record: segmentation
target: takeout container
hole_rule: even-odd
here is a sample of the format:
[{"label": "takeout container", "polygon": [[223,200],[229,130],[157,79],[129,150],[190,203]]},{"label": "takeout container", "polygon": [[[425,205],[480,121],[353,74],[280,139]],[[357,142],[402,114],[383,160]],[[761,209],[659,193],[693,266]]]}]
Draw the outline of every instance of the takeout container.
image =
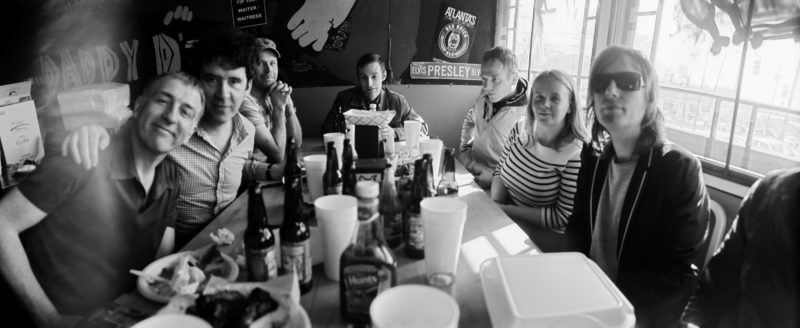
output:
[{"label": "takeout container", "polygon": [[634,327],[635,321],[633,306],[595,263],[580,253],[572,253],[566,252],[524,256],[503,256],[488,260],[482,266],[480,275],[483,290],[492,325],[497,328],[512,327]]},{"label": "takeout container", "polygon": [[389,123],[394,117],[396,113],[392,110],[380,111],[371,111],[355,109],[351,109],[343,113],[348,124],[375,126],[388,125]]}]

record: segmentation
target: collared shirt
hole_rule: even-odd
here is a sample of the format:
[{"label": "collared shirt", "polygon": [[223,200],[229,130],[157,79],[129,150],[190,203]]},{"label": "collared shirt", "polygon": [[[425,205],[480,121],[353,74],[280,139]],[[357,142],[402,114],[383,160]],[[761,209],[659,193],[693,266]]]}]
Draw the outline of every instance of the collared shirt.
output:
[{"label": "collared shirt", "polygon": [[176,221],[176,247],[182,246],[201,230],[235,199],[243,177],[247,179],[266,180],[266,163],[250,160],[254,145],[255,127],[238,113],[233,118],[233,131],[228,148],[223,152],[216,148],[210,140],[205,130],[200,126],[185,144],[169,153],[168,158],[175,163],[178,169],[178,179],[181,190],[177,206],[178,217]]},{"label": "collared shirt", "polygon": [[20,191],[34,206],[47,213],[43,221],[19,234],[36,278],[61,314],[85,314],[135,287],[136,277],[127,272],[131,269],[142,269],[154,259],[166,228],[174,224],[178,188],[175,167],[166,161],[158,164],[150,191],[146,193],[136,173],[131,146],[132,131],[129,124],[113,140],[110,146],[101,154],[98,167],[88,171],[75,164],[68,158],[57,156],[47,156],[36,171],[18,187]]},{"label": "collared shirt", "polygon": [[244,99],[239,111],[239,113],[249,120],[255,127],[262,124],[266,125],[267,129],[270,129],[272,124],[271,121],[272,106],[268,97],[265,103],[266,107],[262,107],[260,103],[250,94],[247,94]]}]

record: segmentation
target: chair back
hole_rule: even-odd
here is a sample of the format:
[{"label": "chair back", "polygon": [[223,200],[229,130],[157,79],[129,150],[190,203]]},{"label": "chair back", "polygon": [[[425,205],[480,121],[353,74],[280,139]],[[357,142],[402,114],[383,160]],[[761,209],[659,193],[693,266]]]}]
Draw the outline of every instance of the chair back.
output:
[{"label": "chair back", "polygon": [[727,218],[724,210],[720,204],[712,199],[710,199],[709,207],[711,211],[710,221],[710,232],[707,253],[703,265],[706,266],[711,258],[716,252],[716,251],[723,239],[726,230]]}]

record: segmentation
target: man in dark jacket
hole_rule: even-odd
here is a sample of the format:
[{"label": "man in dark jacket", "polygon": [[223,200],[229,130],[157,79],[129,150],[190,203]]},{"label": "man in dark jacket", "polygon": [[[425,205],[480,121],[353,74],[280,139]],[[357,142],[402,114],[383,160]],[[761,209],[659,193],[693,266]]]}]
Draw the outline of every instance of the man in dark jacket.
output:
[{"label": "man in dark jacket", "polygon": [[370,104],[375,104],[376,111],[394,110],[395,115],[388,125],[395,131],[394,139],[405,140],[404,121],[413,120],[421,122],[420,135],[427,135],[429,129],[421,116],[414,111],[404,97],[398,93],[390,90],[383,85],[386,75],[386,66],[380,55],[373,53],[367,53],[360,58],[356,64],[358,81],[358,86],[347,89],[338,93],[334,102],[322,125],[321,134],[335,132],[336,119],[339,111],[345,112],[351,109],[370,110]]},{"label": "man in dark jacket", "polygon": [[682,147],[669,143],[664,137],[662,116],[657,106],[658,85],[654,70],[647,59],[639,52],[628,48],[610,47],[597,56],[592,66],[589,84],[589,111],[593,115],[592,144],[584,146],[581,156],[582,167],[578,178],[573,215],[569,219],[565,235],[565,250],[582,252],[593,260],[627,297],[635,308],[637,327],[678,327],[681,313],[693,289],[705,249],[705,234],[708,224],[708,198],[699,161]]},{"label": "man in dark jacket", "polygon": [[699,287],[691,299],[683,316],[683,321],[690,327],[800,327],[800,225],[800,167],[771,172],[753,186],[741,205],[737,219],[723,244],[711,260],[701,279]]}]

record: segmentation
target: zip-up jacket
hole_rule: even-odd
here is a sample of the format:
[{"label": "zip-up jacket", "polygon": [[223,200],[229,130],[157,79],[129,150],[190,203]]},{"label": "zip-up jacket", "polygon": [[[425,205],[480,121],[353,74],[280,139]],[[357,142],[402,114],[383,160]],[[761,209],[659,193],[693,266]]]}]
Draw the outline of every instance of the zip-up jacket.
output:
[{"label": "zip-up jacket", "polygon": [[[706,248],[705,235],[708,225],[708,195],[703,179],[699,160],[683,148],[673,144],[665,144],[652,147],[648,152],[640,154],[625,196],[618,229],[617,252],[618,268],[616,285],[634,306],[636,315],[637,327],[667,327],[676,325],[694,287]],[[611,146],[602,156],[595,155],[590,145],[584,145],[581,155],[582,165],[578,179],[573,213],[566,230],[564,250],[583,252],[588,258],[601,193],[614,152]]]}]

